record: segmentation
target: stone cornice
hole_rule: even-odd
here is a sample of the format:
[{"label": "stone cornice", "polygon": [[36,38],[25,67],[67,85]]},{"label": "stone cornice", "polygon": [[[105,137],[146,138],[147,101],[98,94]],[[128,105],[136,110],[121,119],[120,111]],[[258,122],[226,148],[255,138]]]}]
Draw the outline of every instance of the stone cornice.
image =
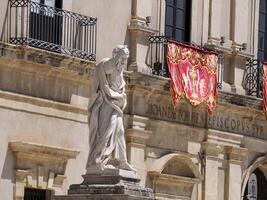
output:
[{"label": "stone cornice", "polygon": [[68,149],[50,146],[46,146],[46,145],[32,143],[19,141],[12,141],[10,142],[9,143],[9,147],[12,152],[19,157],[21,156],[25,156],[33,158],[36,157],[36,159],[42,159],[59,160],[66,161],[69,159],[74,159],[79,153],[79,151]]},{"label": "stone cornice", "polygon": [[92,70],[95,66],[95,62],[84,60],[70,56],[35,48],[28,46],[14,45],[6,43],[0,42],[0,47],[2,56],[5,56],[10,57],[14,59],[21,59],[27,61],[31,61],[37,63],[51,65],[51,66],[67,70],[81,76],[87,76],[92,75]]},{"label": "stone cornice", "polygon": [[212,143],[217,143],[221,145],[227,145],[236,147],[240,147],[241,143],[242,140],[244,136],[242,135],[233,134],[228,132],[215,130],[213,129],[208,129],[207,136],[207,141]]},{"label": "stone cornice", "polygon": [[38,114],[54,117],[59,118],[86,123],[87,123],[87,109],[79,106],[62,103],[35,97],[28,96],[0,90],[0,107],[8,109],[16,110]]}]

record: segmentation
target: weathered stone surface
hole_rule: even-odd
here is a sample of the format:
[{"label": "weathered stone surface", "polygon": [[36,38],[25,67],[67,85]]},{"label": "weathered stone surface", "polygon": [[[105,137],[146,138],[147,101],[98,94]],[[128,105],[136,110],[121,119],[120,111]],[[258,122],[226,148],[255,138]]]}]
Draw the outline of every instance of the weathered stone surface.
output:
[{"label": "weathered stone surface", "polygon": [[[216,109],[212,114],[208,113],[205,105],[198,106],[197,108],[190,105],[186,100],[182,100],[178,106],[174,108],[172,104],[170,92],[166,91],[163,87],[168,87],[168,85],[163,83],[165,80],[155,81],[153,76],[148,77],[147,79],[140,82],[138,73],[130,75],[128,80],[130,83],[128,87],[129,91],[128,95],[131,101],[126,109],[126,113],[130,113],[136,115],[146,117],[152,119],[187,125],[193,127],[218,130],[263,139],[267,139],[267,127],[266,120],[263,114],[259,109],[261,109],[262,100],[251,97],[222,92],[218,95],[218,104]],[[160,85],[155,85],[156,82]]]},{"label": "weathered stone surface", "polygon": [[87,174],[83,176],[84,180],[82,184],[71,185],[68,192],[68,196],[56,196],[54,200],[62,200],[79,199],[77,200],[84,199],[152,199],[154,198],[153,194],[152,189],[147,188],[143,188],[139,186],[139,180],[134,172],[126,170],[113,169],[115,170],[108,169],[102,172],[97,173],[93,174]]}]

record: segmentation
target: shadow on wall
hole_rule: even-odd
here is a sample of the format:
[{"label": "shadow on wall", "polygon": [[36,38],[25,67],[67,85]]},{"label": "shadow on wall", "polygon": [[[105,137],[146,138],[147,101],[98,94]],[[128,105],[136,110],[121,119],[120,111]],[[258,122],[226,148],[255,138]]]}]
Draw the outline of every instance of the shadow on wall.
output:
[{"label": "shadow on wall", "polygon": [[8,148],[7,150],[4,163],[1,174],[1,179],[7,179],[11,181],[13,183],[15,182],[14,173],[14,158],[12,153]]},{"label": "shadow on wall", "polygon": [[[8,12],[8,8],[9,4],[7,3],[5,15],[4,14],[4,19],[2,25],[2,30],[0,40],[6,42],[7,42],[8,38],[5,38],[5,34],[4,36],[7,26],[7,22]],[[0,26],[1,28],[1,23]]]}]

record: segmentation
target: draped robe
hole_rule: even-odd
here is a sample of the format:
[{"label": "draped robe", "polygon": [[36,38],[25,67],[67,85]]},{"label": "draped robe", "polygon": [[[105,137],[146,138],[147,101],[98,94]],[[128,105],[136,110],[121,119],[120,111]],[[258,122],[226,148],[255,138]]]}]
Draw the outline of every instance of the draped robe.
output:
[{"label": "draped robe", "polygon": [[111,59],[103,59],[96,67],[95,74],[94,87],[89,102],[88,110],[89,114],[88,118],[89,122],[89,141],[90,149],[87,167],[94,165],[104,166],[108,161],[112,157],[120,161],[126,161],[126,147],[124,135],[123,118],[122,120],[123,110],[126,106],[126,95],[124,89],[125,83],[123,79],[123,75],[122,66],[113,64],[112,65]]}]

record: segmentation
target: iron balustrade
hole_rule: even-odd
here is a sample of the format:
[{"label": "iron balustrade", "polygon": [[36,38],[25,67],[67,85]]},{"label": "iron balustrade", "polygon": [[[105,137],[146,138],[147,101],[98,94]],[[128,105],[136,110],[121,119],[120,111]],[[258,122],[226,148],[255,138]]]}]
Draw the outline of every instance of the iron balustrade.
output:
[{"label": "iron balustrade", "polygon": [[254,96],[260,98],[262,98],[262,64],[260,60],[254,59],[248,59],[246,62],[246,67],[244,72],[243,81],[243,87],[245,90],[246,94],[250,96]]},{"label": "iron balustrade", "polygon": [[90,17],[54,7],[42,4],[35,1],[25,0],[9,0],[9,4],[5,22],[5,32],[4,36],[9,43],[17,45],[26,45],[54,52],[61,53],[88,60],[95,61],[96,57],[96,47],[97,25],[97,18]]},{"label": "iron balustrade", "polygon": [[48,199],[46,198],[47,194],[46,195],[46,190],[37,189],[33,188],[25,188],[24,191],[24,200],[44,200]]},{"label": "iron balustrade", "polygon": [[150,36],[149,39],[150,45],[149,49],[150,55],[150,60],[149,64],[152,70],[152,74],[158,75],[161,76],[168,77],[169,75],[166,62],[166,46],[167,38],[166,40],[165,36]]}]

